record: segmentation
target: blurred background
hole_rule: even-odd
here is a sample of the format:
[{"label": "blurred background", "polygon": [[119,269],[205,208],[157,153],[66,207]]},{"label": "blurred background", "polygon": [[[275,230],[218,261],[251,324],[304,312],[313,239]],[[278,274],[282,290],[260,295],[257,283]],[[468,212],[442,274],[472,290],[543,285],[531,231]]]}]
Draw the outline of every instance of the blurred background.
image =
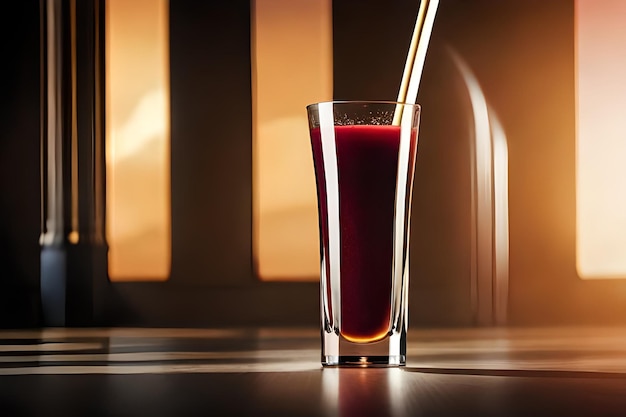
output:
[{"label": "blurred background", "polygon": [[[305,107],[316,101],[336,99],[395,100],[420,2],[404,0],[394,2],[333,0],[264,0],[216,2],[185,0],[95,1],[104,13],[106,141],[106,236],[109,246],[105,292],[97,284],[80,296],[106,306],[95,315],[93,324],[159,326],[317,325],[319,320],[317,216]],[[626,131],[619,110],[625,105],[626,33],[618,19],[626,10],[620,0],[557,0],[547,1],[442,0],[437,13],[418,98],[422,111],[412,218],[410,300],[410,326],[545,325],[626,324],[626,196],[624,192]],[[4,327],[39,326],[44,321],[40,300],[40,235],[42,228],[42,149],[41,6],[38,0],[25,0],[5,6],[2,43],[0,181],[0,325]],[[77,30],[77,39],[92,39],[93,32]]]}]

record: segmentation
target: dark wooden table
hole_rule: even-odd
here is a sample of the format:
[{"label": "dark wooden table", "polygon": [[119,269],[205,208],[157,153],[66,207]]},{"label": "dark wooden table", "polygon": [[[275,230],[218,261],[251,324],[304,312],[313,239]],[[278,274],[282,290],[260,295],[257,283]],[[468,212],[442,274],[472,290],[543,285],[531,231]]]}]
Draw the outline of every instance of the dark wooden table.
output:
[{"label": "dark wooden table", "polygon": [[120,329],[59,329],[0,331],[0,416],[232,416],[531,416],[626,416],[626,328],[575,328],[410,330],[407,366],[401,369],[322,369],[319,363],[319,338],[317,329]]}]

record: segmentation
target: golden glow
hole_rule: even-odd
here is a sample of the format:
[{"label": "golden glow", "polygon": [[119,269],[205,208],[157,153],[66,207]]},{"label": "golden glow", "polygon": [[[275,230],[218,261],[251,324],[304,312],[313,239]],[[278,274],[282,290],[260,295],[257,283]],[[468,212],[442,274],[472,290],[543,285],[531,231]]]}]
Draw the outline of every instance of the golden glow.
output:
[{"label": "golden glow", "polygon": [[253,5],[252,41],[253,123],[254,252],[258,275],[264,280],[317,280],[319,276],[319,248],[315,183],[305,106],[314,102],[332,100],[332,13],[330,0],[254,0]]},{"label": "golden glow", "polygon": [[626,14],[626,3],[622,0],[576,0],[576,22],[577,154],[577,266],[579,275],[583,278],[626,278],[626,153],[626,124],[623,113],[626,106],[626,84],[623,79],[626,72],[626,26],[623,21]]},{"label": "golden glow", "polygon": [[71,67],[71,166],[71,230],[68,236],[68,241],[73,244],[77,244],[80,238],[79,227],[78,192],[78,153],[77,100],[76,92],[77,88],[76,84],[77,80],[76,69],[76,9],[75,0],[72,0],[70,7],[70,26],[71,46],[70,50],[72,66]]},{"label": "golden glow", "polygon": [[341,335],[343,338],[350,342],[357,343],[371,343],[381,341],[389,335],[389,331],[385,330],[370,337],[363,337],[353,336],[342,332]]},{"label": "golden glow", "polygon": [[109,248],[109,275],[112,281],[143,280],[165,280],[169,277],[171,258],[170,181],[169,72],[169,0],[108,0],[106,14],[106,120],[107,206],[106,219]]}]

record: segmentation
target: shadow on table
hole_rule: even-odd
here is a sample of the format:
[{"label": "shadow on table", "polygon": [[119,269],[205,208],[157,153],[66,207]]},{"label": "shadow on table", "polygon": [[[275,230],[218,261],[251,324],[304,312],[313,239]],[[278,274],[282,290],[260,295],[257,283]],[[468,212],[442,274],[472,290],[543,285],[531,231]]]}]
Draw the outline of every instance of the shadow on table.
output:
[{"label": "shadow on table", "polygon": [[594,371],[564,370],[541,370],[519,369],[514,370],[506,369],[482,369],[460,368],[413,367],[406,367],[402,370],[406,372],[412,372],[428,374],[455,375],[495,376],[511,377],[554,378],[601,378],[626,379],[626,373]]}]

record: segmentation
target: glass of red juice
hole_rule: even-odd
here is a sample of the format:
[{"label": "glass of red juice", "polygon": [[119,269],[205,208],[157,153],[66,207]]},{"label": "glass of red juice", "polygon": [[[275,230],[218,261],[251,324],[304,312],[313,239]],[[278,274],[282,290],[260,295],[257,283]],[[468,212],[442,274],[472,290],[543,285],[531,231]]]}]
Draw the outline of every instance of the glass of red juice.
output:
[{"label": "glass of red juice", "polygon": [[321,260],[320,274],[322,347],[321,360],[324,366],[401,366],[406,364],[407,303],[409,271],[409,235],[412,192],[417,150],[420,105],[391,102],[346,101],[311,104],[307,109],[317,189]]}]

